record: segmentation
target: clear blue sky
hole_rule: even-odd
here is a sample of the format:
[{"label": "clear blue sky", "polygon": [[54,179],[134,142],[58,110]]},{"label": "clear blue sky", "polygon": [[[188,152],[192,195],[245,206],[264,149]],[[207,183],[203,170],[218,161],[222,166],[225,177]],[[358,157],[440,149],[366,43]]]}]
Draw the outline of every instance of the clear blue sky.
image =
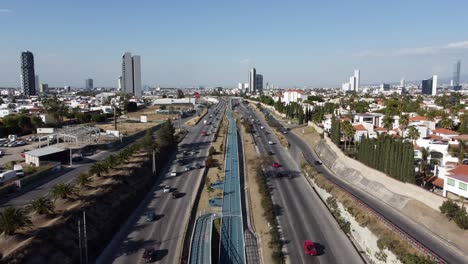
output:
[{"label": "clear blue sky", "polygon": [[70,85],[83,87],[85,78],[93,77],[96,86],[116,86],[116,78],[120,73],[120,58],[125,50],[142,56],[142,78],[144,84],[166,86],[207,85],[237,86],[237,82],[247,81],[248,69],[253,66],[264,75],[265,82],[283,86],[340,86],[352,73],[354,68],[361,69],[362,83],[397,81],[403,76],[408,80],[418,80],[434,74],[450,77],[454,61],[462,59],[462,75],[468,75],[468,0],[394,0],[390,1],[360,0],[295,1],[291,0],[189,0],[108,1],[100,0],[1,0],[0,5],[0,86],[20,86],[19,56],[21,51],[30,50],[35,54],[36,71],[42,82],[55,86]]}]

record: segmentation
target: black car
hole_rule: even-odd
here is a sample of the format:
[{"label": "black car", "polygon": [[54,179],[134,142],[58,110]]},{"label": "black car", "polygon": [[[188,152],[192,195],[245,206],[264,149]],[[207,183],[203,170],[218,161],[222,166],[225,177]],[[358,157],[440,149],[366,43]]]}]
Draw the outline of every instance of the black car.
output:
[{"label": "black car", "polygon": [[322,162],[317,160],[313,163],[315,163],[315,165],[322,165]]},{"label": "black car", "polygon": [[156,220],[156,215],[152,210],[150,213],[149,211],[146,215],[147,220],[151,222]]},{"label": "black car", "polygon": [[275,154],[271,151],[268,151],[268,155],[273,155]]},{"label": "black car", "polygon": [[143,254],[143,259],[145,262],[146,263],[152,262],[154,257],[154,249],[150,248],[146,248]]},{"label": "black car", "polygon": [[175,199],[179,197],[180,195],[180,193],[176,190],[175,189],[172,193],[173,198]]}]

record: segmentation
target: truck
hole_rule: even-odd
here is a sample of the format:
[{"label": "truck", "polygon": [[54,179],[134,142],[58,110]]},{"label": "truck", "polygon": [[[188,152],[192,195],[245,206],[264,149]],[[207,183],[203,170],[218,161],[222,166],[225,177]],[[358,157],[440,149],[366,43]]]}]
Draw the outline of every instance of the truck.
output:
[{"label": "truck", "polygon": [[17,164],[15,166],[14,164],[13,170],[16,172],[16,176],[19,177],[23,177],[24,175],[24,170],[22,165],[18,164]]},{"label": "truck", "polygon": [[16,171],[14,170],[10,170],[8,171],[7,171],[0,173],[0,185],[2,185],[7,181],[16,177]]}]

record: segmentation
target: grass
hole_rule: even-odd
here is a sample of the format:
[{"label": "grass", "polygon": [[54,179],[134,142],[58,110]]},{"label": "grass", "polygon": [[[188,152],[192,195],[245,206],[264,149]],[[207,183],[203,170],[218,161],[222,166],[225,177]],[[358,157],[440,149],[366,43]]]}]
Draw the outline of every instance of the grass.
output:
[{"label": "grass", "polygon": [[[322,175],[315,170],[315,168],[305,163],[301,166],[308,176],[313,179],[313,180],[317,186],[325,190],[333,196],[336,201],[340,202],[362,227],[366,227],[375,235],[379,238],[377,244],[380,250],[387,249],[396,255],[398,259],[404,263],[435,263],[431,259],[407,240],[392,230],[366,208],[362,206],[341,189],[337,187]],[[411,262],[417,260],[420,262]]]}]

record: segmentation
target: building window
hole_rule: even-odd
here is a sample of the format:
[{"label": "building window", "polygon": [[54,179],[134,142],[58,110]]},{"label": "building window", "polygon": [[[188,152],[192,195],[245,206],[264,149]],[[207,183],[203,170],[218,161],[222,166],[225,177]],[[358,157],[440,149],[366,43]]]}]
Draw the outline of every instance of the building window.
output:
[{"label": "building window", "polygon": [[455,181],[454,180],[449,178],[448,180],[447,178],[447,185],[454,186],[455,186]]},{"label": "building window", "polygon": [[467,191],[467,184],[465,183],[460,182],[459,185],[459,189]]}]

